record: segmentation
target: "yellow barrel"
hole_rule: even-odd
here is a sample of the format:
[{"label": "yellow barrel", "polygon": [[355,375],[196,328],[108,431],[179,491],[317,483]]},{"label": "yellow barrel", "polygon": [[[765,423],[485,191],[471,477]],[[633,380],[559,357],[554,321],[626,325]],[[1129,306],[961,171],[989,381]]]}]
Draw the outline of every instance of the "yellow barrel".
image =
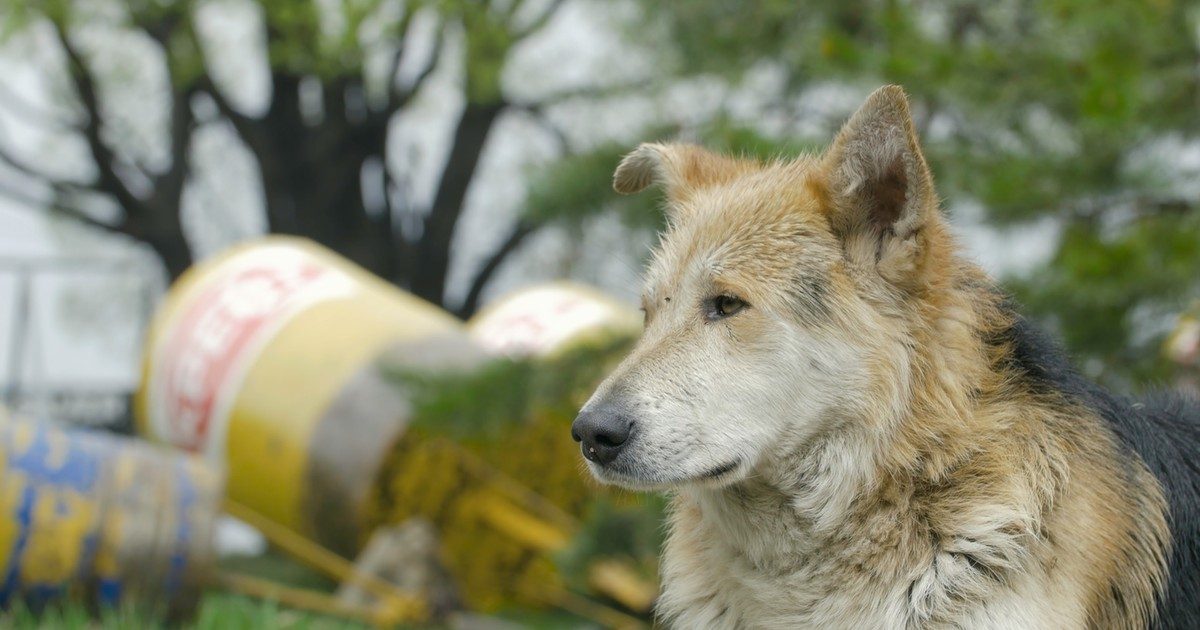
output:
[{"label": "yellow barrel", "polygon": [[476,365],[484,357],[453,316],[388,284],[329,251],[301,238],[271,237],[234,248],[189,270],[172,288],[155,317],[146,344],[143,381],[136,402],[140,430],[152,438],[203,454],[227,465],[229,498],[341,553],[350,554],[363,542],[366,503],[385,455],[404,430],[412,408],[400,388],[388,380],[380,366],[427,371]]},{"label": "yellow barrel", "polygon": [[19,600],[34,607],[64,596],[104,605],[134,603],[141,608],[177,616],[192,611],[213,567],[212,535],[222,493],[222,476],[196,458],[129,439],[4,418],[0,409],[0,568],[0,606]]},{"label": "yellow barrel", "polygon": [[547,357],[585,343],[595,343],[615,338],[635,336],[641,332],[642,318],[636,309],[590,287],[569,282],[553,282],[519,290],[505,296],[490,304],[470,320],[467,325],[472,339],[492,355]]}]

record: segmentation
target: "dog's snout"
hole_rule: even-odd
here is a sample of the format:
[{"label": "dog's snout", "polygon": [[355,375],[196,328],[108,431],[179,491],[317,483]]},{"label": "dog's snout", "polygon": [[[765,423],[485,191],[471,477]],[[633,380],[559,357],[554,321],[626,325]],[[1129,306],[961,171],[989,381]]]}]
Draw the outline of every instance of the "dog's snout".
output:
[{"label": "dog's snout", "polygon": [[628,440],[634,424],[629,415],[609,405],[601,405],[594,409],[582,411],[572,424],[572,438],[581,444],[581,449],[584,457],[601,465],[605,465],[615,460]]}]

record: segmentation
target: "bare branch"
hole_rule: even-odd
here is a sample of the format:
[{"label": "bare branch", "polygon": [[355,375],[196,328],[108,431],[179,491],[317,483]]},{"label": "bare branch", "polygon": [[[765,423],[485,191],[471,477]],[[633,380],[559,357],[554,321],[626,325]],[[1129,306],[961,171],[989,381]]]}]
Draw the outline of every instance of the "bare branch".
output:
[{"label": "bare branch", "polygon": [[155,196],[178,201],[187,178],[189,154],[193,133],[197,125],[191,107],[192,90],[186,89],[179,91],[172,91],[171,95],[170,134],[169,132],[171,161],[167,169],[154,178]]},{"label": "bare branch", "polygon": [[552,136],[558,145],[559,152],[565,154],[570,152],[570,140],[565,131],[559,126],[550,120],[546,114],[545,109],[541,104],[515,104],[510,106],[515,110],[525,113],[536,123]]},{"label": "bare branch", "polygon": [[397,30],[400,34],[401,38],[392,57],[387,75],[387,92],[390,100],[394,91],[398,73],[404,59],[408,53],[408,48],[412,38],[410,32],[415,12],[406,7],[406,11],[399,24]]},{"label": "bare branch", "polygon": [[79,130],[78,124],[67,120],[63,120],[51,113],[42,110],[11,90],[4,84],[0,82],[0,101],[4,101],[4,107],[17,116],[30,123],[54,129]]},{"label": "bare branch", "polygon": [[394,58],[388,77],[389,96],[386,105],[381,112],[381,116],[385,120],[398,110],[406,105],[419,90],[436,69],[441,59],[444,46],[445,25],[439,25],[430,49],[430,54],[424,66],[412,80],[403,86],[399,85],[397,76],[402,56],[407,55],[408,42],[412,39],[411,35],[406,34]]},{"label": "bare branch", "polygon": [[5,148],[0,145],[0,162],[26,176],[37,180],[41,184],[73,187],[80,190],[89,188],[89,183],[59,179],[47,173],[43,172],[19,159]]},{"label": "bare branch", "polygon": [[271,152],[269,133],[265,129],[262,121],[239,112],[230,102],[210,78],[206,75],[199,80],[195,92],[207,95],[214,103],[219,114],[228,121],[236,133],[258,160],[264,160]]},{"label": "bare branch", "polygon": [[473,179],[489,133],[506,106],[504,102],[483,104],[468,102],[460,114],[430,209],[423,222],[424,230],[417,247],[415,259],[422,266],[412,279],[412,292],[434,303],[443,303],[446,275],[449,265],[449,250],[468,190]]},{"label": "bare branch", "polygon": [[206,95],[211,98],[221,115],[229,120],[239,134],[245,136],[244,130],[246,126],[253,123],[254,119],[238,111],[223,93],[207,75],[198,82],[197,91]]},{"label": "bare branch", "polygon": [[514,36],[516,40],[521,40],[541,30],[557,13],[565,3],[565,0],[550,0],[547,6],[540,15],[535,18],[526,26],[517,30]]},{"label": "bare branch", "polygon": [[[511,21],[520,11],[525,4],[525,0],[511,0],[503,12],[503,16],[506,21]],[[487,8],[491,9],[491,2],[487,3]]]},{"label": "bare branch", "polygon": [[541,225],[522,219],[516,223],[508,236],[485,261],[473,279],[468,292],[462,303],[457,310],[457,314],[464,319],[470,317],[478,308],[483,289],[487,286],[503,263],[522,243],[525,239],[536,231]]},{"label": "bare branch", "polygon": [[[58,200],[40,199],[5,182],[0,181],[0,195],[17,202],[15,206],[29,211],[42,212],[74,221],[95,229],[115,234],[129,235],[124,225],[116,225],[105,223],[96,219],[83,209],[70,205]],[[65,189],[56,184],[50,184],[59,195],[74,191]]]},{"label": "bare branch", "polygon": [[148,37],[157,42],[166,57],[165,63],[170,89],[170,127],[169,132],[171,161],[166,169],[153,178],[156,197],[177,198],[181,192],[187,173],[187,158],[196,121],[191,108],[191,98],[200,88],[193,83],[188,87],[181,87],[180,74],[171,54],[171,39],[183,29],[184,35],[192,38],[192,44],[199,50],[199,42],[186,12],[173,10],[163,13],[151,12],[155,19],[135,19],[135,23]]},{"label": "bare branch", "polygon": [[416,93],[432,73],[436,70],[441,57],[444,44],[444,28],[439,28],[435,36],[435,39],[431,47],[430,55],[424,67],[405,89],[404,94],[404,100],[407,101],[412,95]]},{"label": "bare branch", "polygon": [[[195,80],[192,88],[194,94],[205,94],[212,100],[221,116],[228,120],[242,139],[254,149],[252,142],[256,131],[254,125],[257,121],[253,118],[242,113],[236,109],[217,85],[206,68],[202,63],[199,75]],[[202,50],[199,36],[192,22],[189,20],[184,23],[188,36],[197,50]]]},{"label": "bare branch", "polygon": [[397,204],[397,198],[400,194],[400,186],[394,177],[385,157],[381,159],[382,179],[382,193],[384,204],[381,216],[375,219],[376,229],[384,240],[384,247],[386,251],[390,251],[390,266],[389,273],[393,281],[400,279],[400,273],[410,253],[411,245],[404,235],[399,223],[402,218],[401,214],[409,209]]},{"label": "bare branch", "polygon": [[54,20],[50,20],[53,30],[68,60],[70,74],[78,97],[87,115],[87,119],[82,124],[82,132],[86,140],[99,174],[97,184],[100,190],[110,195],[129,212],[139,212],[143,209],[140,201],[117,174],[115,169],[116,155],[103,139],[101,133],[102,119],[95,80],[80,53],[70,41],[64,25]]},{"label": "bare branch", "polygon": [[583,99],[592,100],[625,96],[645,89],[652,86],[653,82],[649,79],[642,79],[625,83],[605,85],[591,85],[565,90],[547,95],[533,102],[523,103],[514,103],[514,105],[527,109],[542,108],[548,107],[572,100]]}]

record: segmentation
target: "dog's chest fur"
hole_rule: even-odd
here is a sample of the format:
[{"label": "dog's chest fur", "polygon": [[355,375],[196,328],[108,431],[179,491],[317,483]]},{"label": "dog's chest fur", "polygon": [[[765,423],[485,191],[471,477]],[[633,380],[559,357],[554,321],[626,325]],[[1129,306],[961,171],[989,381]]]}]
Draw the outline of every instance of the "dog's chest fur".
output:
[{"label": "dog's chest fur", "polygon": [[934,619],[920,616],[920,590],[929,590],[927,582],[941,580],[949,584],[969,578],[952,562],[938,562],[936,544],[922,528],[897,511],[883,508],[861,523],[821,533],[789,505],[786,496],[770,493],[758,495],[729,490],[722,492],[683,492],[675,498],[672,529],[663,558],[663,590],[658,609],[659,616],[675,628],[904,628],[929,627],[1030,628],[1082,626],[1084,613],[1036,567],[999,588],[990,588],[986,598]]}]

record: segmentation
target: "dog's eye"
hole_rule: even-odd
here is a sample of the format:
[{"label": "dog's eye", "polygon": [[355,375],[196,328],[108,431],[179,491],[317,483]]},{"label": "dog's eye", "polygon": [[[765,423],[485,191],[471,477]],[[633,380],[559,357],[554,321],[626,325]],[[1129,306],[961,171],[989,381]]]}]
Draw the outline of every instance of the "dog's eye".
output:
[{"label": "dog's eye", "polygon": [[709,300],[706,306],[706,318],[713,321],[729,317],[738,313],[748,306],[746,302],[739,298],[731,295],[724,294],[715,297]]}]

